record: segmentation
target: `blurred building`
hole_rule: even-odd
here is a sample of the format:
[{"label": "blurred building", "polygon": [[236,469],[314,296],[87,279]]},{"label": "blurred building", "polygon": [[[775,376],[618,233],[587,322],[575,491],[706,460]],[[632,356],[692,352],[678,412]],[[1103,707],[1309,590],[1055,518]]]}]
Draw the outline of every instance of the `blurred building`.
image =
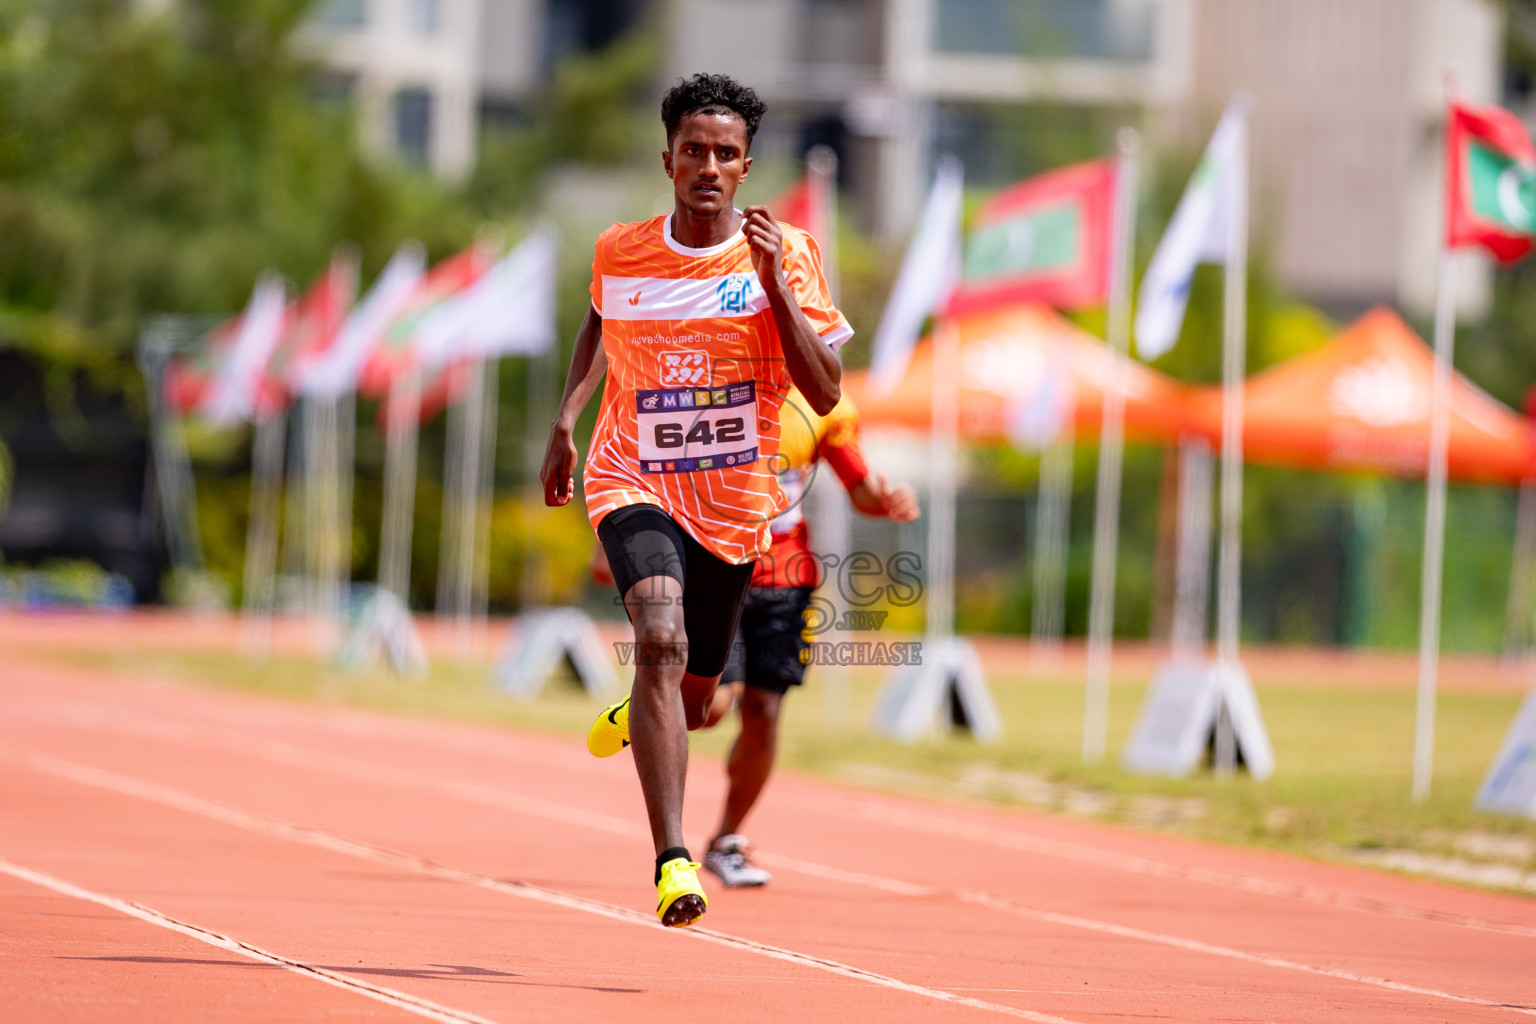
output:
[{"label": "blurred building", "polygon": [[[865,224],[887,238],[900,237],[911,223],[937,152],[957,152],[974,184],[1001,183],[1046,169],[1005,133],[1022,130],[1008,111],[1031,107],[1084,115],[1117,114],[1146,128],[1151,147],[1199,146],[1234,90],[1253,93],[1254,225],[1284,284],[1297,293],[1345,310],[1387,300],[1422,309],[1432,303],[1435,242],[1439,221],[1439,133],[1445,69],[1457,72],[1464,95],[1485,102],[1499,98],[1503,21],[1493,0],[671,0],[667,77],[704,69],[726,71],[754,84],[774,106],[781,145],[831,144],[845,162],[844,182]],[[1488,290],[1486,267],[1463,276],[1465,302],[1477,305]]]},{"label": "blurred building", "polygon": [[567,52],[598,50],[631,28],[647,6],[642,0],[319,0],[302,41],[328,70],[317,87],[324,96],[355,101],[361,114],[363,139],[377,153],[421,164],[446,177],[460,177],[473,168],[483,120],[516,119],[559,58]]},{"label": "blurred building", "polygon": [[427,165],[443,176],[457,177],[471,170],[477,152],[481,96],[523,92],[535,85],[542,66],[539,42],[544,12],[543,0],[321,0],[303,39],[329,70],[319,88],[337,97],[354,99],[360,112],[362,138],[374,151]]},{"label": "blurred building", "polygon": [[[998,185],[1048,168],[1062,148],[1031,144],[1039,124],[1018,113],[1049,111],[1054,131],[1075,123],[1105,148],[1116,122],[1142,125],[1153,157],[1174,147],[1197,150],[1233,91],[1252,93],[1254,230],[1288,289],[1347,313],[1383,300],[1423,309],[1432,303],[1439,210],[1439,140],[1444,70],[1455,70],[1464,95],[1485,102],[1499,99],[1503,22],[1495,0],[322,0],[304,37],[330,71],[321,88],[357,99],[366,140],[377,151],[421,162],[450,177],[471,169],[483,119],[516,117],[564,52],[598,49],[648,16],[664,28],[664,80],[704,70],[730,72],[760,90],[774,110],[756,147],[761,155],[794,157],[816,143],[838,152],[847,197],[862,226],[893,242],[909,229],[937,153],[960,154],[973,186]],[[1481,305],[1489,288],[1487,267],[1473,256],[1462,276],[1463,304]]]}]

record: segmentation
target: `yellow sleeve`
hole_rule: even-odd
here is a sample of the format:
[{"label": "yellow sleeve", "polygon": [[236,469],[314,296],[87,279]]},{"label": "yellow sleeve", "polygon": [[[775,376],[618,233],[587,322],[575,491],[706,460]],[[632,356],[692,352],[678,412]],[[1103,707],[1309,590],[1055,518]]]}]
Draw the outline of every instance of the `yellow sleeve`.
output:
[{"label": "yellow sleeve", "polygon": [[797,388],[792,388],[786,396],[780,411],[780,454],[786,461],[784,468],[804,468],[816,461],[822,419],[812,411]]},{"label": "yellow sleeve", "polygon": [[859,424],[859,415],[850,398],[845,393],[832,411],[823,418],[818,439],[818,448],[857,446]]}]

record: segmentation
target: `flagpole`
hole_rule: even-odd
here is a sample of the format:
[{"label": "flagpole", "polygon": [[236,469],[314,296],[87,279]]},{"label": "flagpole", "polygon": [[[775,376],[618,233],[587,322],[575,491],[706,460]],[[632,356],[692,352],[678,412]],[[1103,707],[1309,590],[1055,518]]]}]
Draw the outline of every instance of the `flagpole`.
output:
[{"label": "flagpole", "polygon": [[1427,501],[1423,552],[1417,704],[1413,776],[1413,797],[1418,802],[1428,797],[1432,773],[1440,625],[1449,424],[1449,390],[1455,331],[1455,262],[1450,248],[1442,246],[1439,261],[1434,336],[1435,363],[1431,397],[1431,416],[1427,482]]},{"label": "flagpole", "polygon": [[316,606],[319,622],[318,637],[320,654],[328,654],[336,648],[339,637],[338,623],[341,613],[341,577],[344,551],[348,548],[341,517],[342,496],[341,491],[340,400],[333,398],[310,398],[320,414],[313,460],[317,473],[311,489],[315,498],[313,531],[317,557],[316,571],[318,592]]},{"label": "flagpole", "polygon": [[470,552],[470,610],[474,650],[483,651],[488,625],[490,535],[495,493],[496,444],[498,425],[501,358],[493,356],[485,361],[483,387],[484,391],[481,424],[479,476],[475,493],[473,546]]},{"label": "flagpole", "polygon": [[458,516],[455,582],[454,616],[458,653],[461,659],[468,659],[471,647],[471,626],[474,615],[475,577],[475,557],[477,548],[484,437],[486,360],[476,360],[469,365],[464,404],[463,437],[459,450],[461,460]]},{"label": "flagpole", "polygon": [[1169,641],[1169,659],[1180,665],[1205,660],[1208,623],[1208,590],[1210,582],[1212,463],[1210,446],[1205,438],[1192,435],[1181,439],[1178,452],[1177,517],[1174,606]]},{"label": "flagpole", "polygon": [[273,578],[278,546],[278,528],[282,510],[282,480],[287,416],[283,412],[264,420],[258,420],[254,428],[252,472],[242,598],[241,647],[248,653],[265,658],[269,648],[273,597]]},{"label": "flagpole", "polygon": [[[311,410],[302,403],[296,403],[288,409],[288,429],[284,489],[279,531],[280,567],[273,582],[291,581],[291,607],[302,615],[308,612],[309,597],[307,576],[310,559],[311,538],[307,529],[307,500],[305,492],[308,483],[307,434]],[[281,596],[274,591],[274,598]]]},{"label": "flagpole", "polygon": [[931,657],[941,657],[953,633],[954,590],[955,512],[959,453],[958,436],[958,377],[959,331],[953,320],[944,317],[934,332],[934,369],[931,379],[932,422],[931,445],[930,507],[928,517],[928,559],[930,586],[926,604],[927,638],[934,648]]},{"label": "flagpole", "polygon": [[181,415],[170,407],[165,394],[165,377],[177,334],[175,317],[152,317],[141,331],[138,344],[138,361],[147,392],[152,461],[167,548],[174,568],[206,576],[206,570],[196,512],[196,491]]},{"label": "flagpole", "polygon": [[303,490],[304,528],[308,536],[310,605],[312,627],[317,653],[326,650],[330,601],[327,592],[331,559],[328,532],[330,504],[334,501],[334,493],[330,486],[329,453],[332,449],[330,437],[334,430],[334,405],[330,402],[300,396],[292,405],[306,407],[303,423],[305,480]]},{"label": "flagpole", "polygon": [[1094,764],[1103,760],[1107,743],[1108,691],[1112,646],[1115,584],[1122,468],[1126,362],[1129,349],[1130,325],[1129,286],[1133,246],[1140,137],[1133,129],[1123,128],[1117,135],[1115,210],[1110,251],[1111,260],[1107,316],[1107,340],[1113,357],[1103,393],[1089,618],[1083,741],[1084,762]]},{"label": "flagpole", "polygon": [[472,399],[466,388],[446,409],[444,468],[435,615],[440,623],[446,620],[458,620],[464,610],[459,603],[460,593],[462,507],[468,496],[465,484],[468,424]]},{"label": "flagpole", "polygon": [[408,608],[412,530],[417,468],[417,446],[421,401],[421,371],[413,367],[400,373],[390,388],[386,429],[385,480],[384,510],[380,542],[379,585],[392,593]]},{"label": "flagpole", "polygon": [[[1432,777],[1441,610],[1448,445],[1450,420],[1449,395],[1454,352],[1456,267],[1448,236],[1442,235],[1438,264],[1434,336],[1434,371],[1431,394],[1429,451],[1426,478],[1426,511],[1422,566],[1418,678],[1413,773],[1413,799],[1420,803],[1428,797]],[[1446,76],[1447,109],[1459,99],[1459,90],[1453,76]],[[1443,172],[1449,176],[1451,169],[1448,159]]]},{"label": "flagpole", "polygon": [[819,145],[812,148],[807,155],[807,163],[817,189],[821,191],[824,201],[823,206],[825,221],[823,225],[824,238],[816,239],[822,245],[823,269],[828,285],[829,293],[835,301],[840,294],[840,277],[838,241],[837,186],[838,158],[836,152],[828,146]]},{"label": "flagpole", "polygon": [[1073,419],[1069,414],[1062,425],[1059,435],[1045,448],[1041,459],[1036,518],[1030,657],[1032,667],[1039,668],[1056,664],[1060,656],[1063,632],[1066,558],[1070,524],[1069,520],[1076,440]]},{"label": "flagpole", "polygon": [[[1223,381],[1221,469],[1221,528],[1218,553],[1217,627],[1217,664],[1223,673],[1238,666],[1240,632],[1244,386],[1246,371],[1246,288],[1248,225],[1248,125],[1245,117],[1238,122],[1233,163],[1227,183],[1227,252],[1224,266]],[[1218,777],[1233,773],[1236,763],[1236,743],[1225,695],[1218,706],[1213,762]]]},{"label": "flagpole", "polygon": [[337,428],[336,447],[338,499],[335,519],[338,548],[338,564],[336,573],[338,617],[341,628],[338,639],[345,635],[345,625],[350,616],[350,589],[353,565],[353,520],[356,448],[356,392],[349,390],[337,398]]}]

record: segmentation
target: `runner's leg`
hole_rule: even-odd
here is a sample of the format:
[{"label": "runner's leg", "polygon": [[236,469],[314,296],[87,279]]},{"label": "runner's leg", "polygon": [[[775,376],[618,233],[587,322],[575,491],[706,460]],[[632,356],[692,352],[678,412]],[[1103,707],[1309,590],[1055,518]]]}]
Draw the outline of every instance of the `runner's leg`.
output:
[{"label": "runner's leg", "polygon": [[727,716],[737,705],[743,688],[741,682],[733,683],[722,681],[718,684],[711,702],[703,728],[712,728]]},{"label": "runner's leg", "polygon": [[761,794],[774,764],[777,744],[779,714],[783,698],[782,694],[748,685],[744,687],[739,704],[741,731],[732,747],[727,764],[729,787],[719,828],[714,839],[740,833],[744,821]]},{"label": "runner's leg", "polygon": [[688,730],[699,729],[709,723],[718,684],[730,661],[754,565],[728,563],[706,551],[690,537],[684,536],[686,563],[684,609],[685,629],[689,640],[687,669],[681,684]]},{"label": "runner's leg", "polygon": [[775,763],[781,704],[786,691],[802,682],[805,669],[804,615],[811,596],[811,588],[764,588],[750,590],[742,618],[740,633],[742,656],[739,669],[733,664],[727,674],[745,681],[737,703],[742,727],[727,760],[728,789],[719,829],[711,843],[713,849],[722,838],[738,835],[743,822],[759,798]]},{"label": "runner's leg", "polygon": [[746,647],[744,632],[751,616],[752,596],[753,591],[749,589],[742,608],[727,660],[714,696],[711,701],[704,727],[711,728],[730,715],[739,700],[746,672]]},{"label": "runner's leg", "polygon": [[687,648],[682,602],[683,585],[671,576],[652,576],[637,583],[625,594],[624,602],[634,627],[636,668],[629,714],[631,747],[644,798],[656,853],[684,845],[681,816],[687,766],[688,744],[682,689]]}]

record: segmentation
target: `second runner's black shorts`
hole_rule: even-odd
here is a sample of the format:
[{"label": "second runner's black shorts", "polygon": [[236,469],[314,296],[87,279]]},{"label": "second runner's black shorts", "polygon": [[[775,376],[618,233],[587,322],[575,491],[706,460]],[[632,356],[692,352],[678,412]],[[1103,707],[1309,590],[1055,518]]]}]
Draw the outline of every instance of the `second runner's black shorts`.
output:
[{"label": "second runner's black shorts", "polygon": [[684,626],[688,644],[686,672],[703,677],[718,676],[724,668],[755,564],[734,565],[710,553],[669,516],[652,504],[625,506],[608,514],[597,527],[621,600],[640,580],[661,575],[670,576],[682,585]]},{"label": "second runner's black shorts", "polygon": [[721,679],[722,683],[744,682],[750,686],[783,695],[790,687],[803,681],[807,644],[804,637],[805,616],[812,594],[812,587],[752,587],[747,594],[730,657]]}]

